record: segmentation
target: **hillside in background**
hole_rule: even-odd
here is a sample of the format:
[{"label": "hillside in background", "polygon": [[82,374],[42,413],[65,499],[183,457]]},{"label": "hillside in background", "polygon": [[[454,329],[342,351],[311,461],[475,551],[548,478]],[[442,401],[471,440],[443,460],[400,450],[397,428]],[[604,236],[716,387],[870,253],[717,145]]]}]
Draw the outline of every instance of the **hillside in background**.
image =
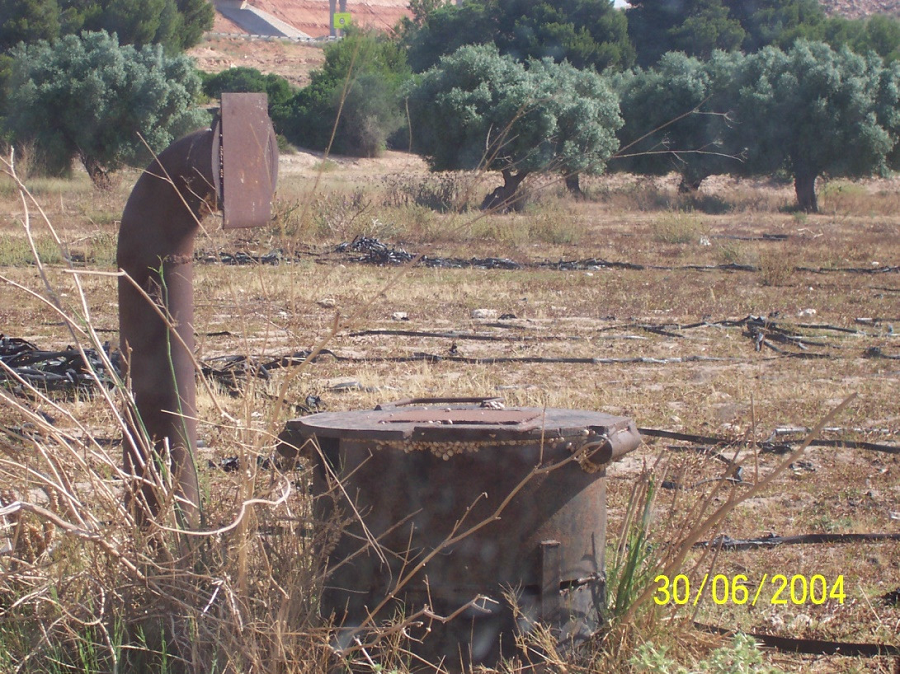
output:
[{"label": "hillside in background", "polygon": [[[249,0],[248,4],[272,15],[314,38],[327,36],[330,32],[329,21],[329,0]],[[347,9],[359,25],[388,31],[395,26],[402,16],[408,15],[408,0],[368,0],[364,3],[358,3],[348,0]],[[245,32],[218,12],[217,13],[213,31],[225,33],[238,33]]]},{"label": "hillside in background", "polygon": [[[247,4],[266,12],[313,37],[323,37],[329,35],[329,0],[247,0]],[[401,17],[408,14],[408,0],[367,0],[361,3],[348,0],[347,8],[357,22],[366,27],[388,30],[395,26]],[[854,18],[875,14],[888,14],[900,17],[900,0],[819,0],[828,13]],[[245,31],[217,12],[214,31],[224,33],[241,33]]]},{"label": "hillside in background", "polygon": [[851,18],[857,18],[874,14],[886,14],[894,16],[900,16],[900,0],[820,0],[820,4],[824,7],[829,14],[835,14]]}]

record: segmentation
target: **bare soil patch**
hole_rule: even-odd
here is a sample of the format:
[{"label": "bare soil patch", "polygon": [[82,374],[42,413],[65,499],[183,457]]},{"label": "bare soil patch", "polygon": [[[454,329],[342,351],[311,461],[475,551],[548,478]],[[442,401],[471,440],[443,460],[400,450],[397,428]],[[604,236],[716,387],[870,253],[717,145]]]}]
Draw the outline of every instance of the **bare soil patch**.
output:
[{"label": "bare soil patch", "polygon": [[304,43],[285,40],[254,40],[236,37],[232,38],[207,36],[201,43],[188,51],[188,56],[194,58],[199,69],[207,72],[216,73],[232,67],[248,67],[255,68],[265,74],[273,73],[283,77],[298,87],[306,86],[309,82],[309,73],[324,64],[324,56],[321,45],[312,43]]}]

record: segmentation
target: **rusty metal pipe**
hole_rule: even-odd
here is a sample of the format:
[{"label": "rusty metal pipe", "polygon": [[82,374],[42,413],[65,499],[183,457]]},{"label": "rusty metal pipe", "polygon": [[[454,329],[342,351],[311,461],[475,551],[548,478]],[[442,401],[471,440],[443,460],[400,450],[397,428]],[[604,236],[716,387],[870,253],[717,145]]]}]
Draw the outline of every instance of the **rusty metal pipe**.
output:
[{"label": "rusty metal pipe", "polygon": [[[212,129],[199,130],[171,144],[151,164],[137,181],[123,212],[117,248],[117,266],[131,278],[119,278],[120,345],[137,409],[130,411],[131,435],[124,440],[124,471],[141,481],[140,486],[125,492],[134,513],[143,521],[159,514],[160,502],[147,465],[153,462],[174,477],[176,508],[182,526],[195,529],[201,525],[200,494],[194,455],[196,444],[196,399],[193,351],[193,242],[202,216],[216,201],[224,203],[223,228],[262,226],[270,220],[278,165],[277,139],[267,112],[267,95],[254,93],[222,93],[220,117]],[[143,429],[152,446],[140,440],[144,434]]]},{"label": "rusty metal pipe", "polygon": [[579,462],[583,469],[589,472],[595,472],[603,469],[609,464],[635,449],[635,439],[641,437],[633,421],[629,420],[627,425],[613,429],[595,429],[598,439],[583,445],[579,450]]},{"label": "rusty metal pipe", "polygon": [[[119,302],[120,344],[134,396],[137,418],[131,420],[135,442],[125,439],[124,470],[139,479],[148,477],[148,463],[158,459],[173,473],[177,503],[183,526],[196,529],[200,524],[200,493],[193,452],[196,446],[196,403],[194,362],[192,263],[194,238],[204,211],[216,195],[212,164],[214,132],[210,129],[195,132],[171,144],[153,161],[138,180],[128,200],[122,216],[117,251],[117,265],[135,282],[121,277],[118,282]],[[155,516],[161,504],[151,484],[145,481],[137,493],[129,494],[133,504],[147,508],[146,515]],[[142,425],[157,455],[149,455],[137,438]],[[153,299],[154,308],[135,286],[135,284]],[[170,318],[162,320],[158,310]]]}]

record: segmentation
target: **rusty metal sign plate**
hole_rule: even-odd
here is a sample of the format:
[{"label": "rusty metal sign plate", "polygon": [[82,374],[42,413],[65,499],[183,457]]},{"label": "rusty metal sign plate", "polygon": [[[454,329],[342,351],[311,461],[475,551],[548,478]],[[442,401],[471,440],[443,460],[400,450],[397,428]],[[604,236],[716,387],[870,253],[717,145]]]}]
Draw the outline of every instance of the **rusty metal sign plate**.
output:
[{"label": "rusty metal sign plate", "polygon": [[213,145],[213,167],[218,166],[220,170],[214,172],[219,181],[218,188],[223,210],[223,229],[263,226],[270,221],[272,214],[272,199],[277,182],[278,162],[278,147],[272,123],[268,115],[267,95],[258,93],[223,93],[221,99],[220,121],[217,131],[218,142]]}]

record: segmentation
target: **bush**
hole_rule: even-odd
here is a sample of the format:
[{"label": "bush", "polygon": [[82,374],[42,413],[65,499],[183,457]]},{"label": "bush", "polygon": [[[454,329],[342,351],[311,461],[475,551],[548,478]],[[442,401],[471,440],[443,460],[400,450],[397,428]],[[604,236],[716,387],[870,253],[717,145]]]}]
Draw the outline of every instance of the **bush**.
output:
[{"label": "bush", "polygon": [[9,112],[7,123],[17,142],[32,142],[48,173],[62,175],[70,172],[72,159],[78,157],[96,185],[108,181],[108,172],[124,164],[140,166],[149,162],[151,151],[160,152],[176,138],[208,122],[206,114],[193,106],[201,85],[192,63],[186,56],[167,57],[160,46],[120,46],[116,37],[100,32],[66,37],[52,44],[44,41],[31,45],[20,45],[12,51],[13,60],[8,98]]},{"label": "bush", "polygon": [[313,73],[311,83],[279,109],[278,115],[283,133],[292,143],[319,150],[329,149],[340,154],[368,157],[378,156],[386,147],[389,136],[404,125],[405,117],[401,109],[399,90],[410,74],[403,52],[395,45],[379,34],[349,30],[347,37],[326,47],[326,61],[323,68]]},{"label": "bush", "polygon": [[285,79],[273,73],[265,75],[255,68],[243,67],[234,67],[215,74],[200,73],[204,94],[214,99],[219,98],[223,92],[244,93],[265,93],[268,98],[268,106],[269,114],[278,133],[282,133],[285,114],[284,107],[292,97],[296,95],[296,89]]},{"label": "bush", "polygon": [[388,177],[385,181],[385,189],[384,204],[395,207],[416,206],[439,212],[460,212],[467,209],[473,181],[477,178],[472,174],[447,172],[441,174],[422,177],[404,175]]}]

